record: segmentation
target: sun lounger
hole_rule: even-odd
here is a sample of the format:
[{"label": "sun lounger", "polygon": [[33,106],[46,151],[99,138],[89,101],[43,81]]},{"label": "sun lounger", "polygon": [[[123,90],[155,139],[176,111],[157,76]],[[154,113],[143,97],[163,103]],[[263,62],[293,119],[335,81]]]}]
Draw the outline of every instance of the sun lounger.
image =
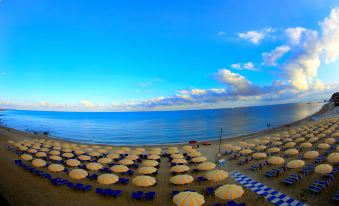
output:
[{"label": "sun lounger", "polygon": [[154,200],[155,198],[156,193],[154,192],[146,192],[144,195],[144,199],[147,200]]},{"label": "sun lounger", "polygon": [[83,186],[83,184],[82,183],[78,183],[74,185],[73,189],[76,190],[81,190]]},{"label": "sun lounger", "polygon": [[132,192],[132,199],[137,200],[141,200],[143,196],[144,193],[142,191],[138,191],[136,192]]},{"label": "sun lounger", "polygon": [[205,177],[199,176],[197,179],[198,182],[203,182],[207,180]]},{"label": "sun lounger", "polygon": [[86,185],[82,187],[81,190],[85,192],[87,192],[91,190],[92,188],[92,186],[90,185]]},{"label": "sun lounger", "polygon": [[135,171],[129,170],[125,173],[131,176],[135,173],[133,172]]},{"label": "sun lounger", "polygon": [[175,195],[180,193],[180,191],[175,190],[171,192],[170,195],[171,197],[175,196]]},{"label": "sun lounger", "polygon": [[119,178],[119,182],[122,184],[128,184],[129,180],[130,179],[124,178]]},{"label": "sun lounger", "polygon": [[206,193],[210,196],[214,196],[215,192],[215,189],[213,187],[210,187],[206,188]]},{"label": "sun lounger", "polygon": [[335,194],[334,194],[332,199],[337,202],[339,202],[339,190],[337,190]]},{"label": "sun lounger", "polygon": [[104,195],[104,189],[102,188],[96,188],[96,194]]}]

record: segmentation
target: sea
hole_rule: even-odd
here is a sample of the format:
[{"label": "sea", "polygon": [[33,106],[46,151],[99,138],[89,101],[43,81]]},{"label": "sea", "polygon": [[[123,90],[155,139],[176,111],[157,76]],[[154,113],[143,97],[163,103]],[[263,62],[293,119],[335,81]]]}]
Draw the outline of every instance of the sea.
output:
[{"label": "sea", "polygon": [[321,103],[297,103],[293,104],[288,104],[220,109],[173,111],[131,112],[64,112],[42,111],[14,110],[8,110],[0,111],[0,124],[20,130],[30,132],[48,132],[50,136],[61,139],[94,144],[125,145],[144,145],[163,144],[184,143],[191,140],[202,141],[217,139],[222,135],[223,138],[228,138],[255,132],[287,124],[304,118],[313,114],[319,110],[324,105]]}]

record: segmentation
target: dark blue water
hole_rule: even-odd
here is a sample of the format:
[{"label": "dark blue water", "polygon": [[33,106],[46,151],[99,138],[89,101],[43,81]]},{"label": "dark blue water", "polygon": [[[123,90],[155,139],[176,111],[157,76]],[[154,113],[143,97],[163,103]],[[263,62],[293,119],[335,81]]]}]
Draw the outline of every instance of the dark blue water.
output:
[{"label": "dark blue water", "polygon": [[282,105],[262,106],[230,109],[198,110],[192,111],[172,111],[150,112],[57,112],[35,111],[9,110],[0,112],[0,119],[3,124],[13,128],[25,131],[35,131],[39,132],[48,131],[51,135],[62,139],[92,143],[119,144],[149,144],[186,142],[190,140],[202,140],[218,138],[221,126],[223,129],[223,136],[228,137],[244,134],[266,129],[267,122],[271,123],[273,127],[289,123],[303,118],[312,114],[319,110],[322,104],[286,104]]}]

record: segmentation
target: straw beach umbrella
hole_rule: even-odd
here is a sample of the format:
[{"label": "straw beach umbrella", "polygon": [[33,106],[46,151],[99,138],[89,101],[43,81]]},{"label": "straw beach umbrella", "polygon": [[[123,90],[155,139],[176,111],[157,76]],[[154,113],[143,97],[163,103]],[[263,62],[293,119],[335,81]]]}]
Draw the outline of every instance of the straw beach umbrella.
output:
[{"label": "straw beach umbrella", "polygon": [[134,161],[135,160],[139,159],[139,156],[137,155],[129,154],[126,158],[126,159]]},{"label": "straw beach umbrella", "polygon": [[89,156],[94,157],[98,157],[102,155],[98,152],[91,152],[90,151]]},{"label": "straw beach umbrella", "polygon": [[246,155],[251,154],[253,151],[249,149],[244,149],[240,151],[241,154]]},{"label": "straw beach umbrella", "polygon": [[127,166],[123,165],[115,165],[110,168],[113,172],[119,173],[123,173],[128,171],[129,169]]},{"label": "straw beach umbrella", "polygon": [[69,159],[66,161],[66,165],[73,167],[76,167],[80,165],[81,163],[79,160],[75,159]]},{"label": "straw beach umbrella", "polygon": [[84,161],[92,160],[91,159],[91,157],[86,155],[82,155],[78,156],[78,159]]},{"label": "straw beach umbrella", "polygon": [[315,151],[308,151],[304,153],[303,157],[307,159],[313,159],[319,156],[319,152]]},{"label": "straw beach umbrella", "polygon": [[33,159],[32,155],[27,154],[23,154],[23,156],[22,154],[20,158],[23,160],[29,161]]},{"label": "straw beach umbrella", "polygon": [[119,154],[112,153],[108,155],[105,157],[112,159],[118,159],[120,157]]},{"label": "straw beach umbrella", "polygon": [[312,146],[312,144],[308,142],[303,142],[305,143],[301,143],[300,146],[300,147],[305,148],[311,148]]},{"label": "straw beach umbrella", "polygon": [[200,163],[198,166],[198,170],[205,171],[214,169],[216,166],[216,164],[212,162],[202,162],[204,163]]},{"label": "straw beach umbrella", "polygon": [[219,198],[219,199],[228,200],[232,200],[241,197],[244,193],[244,191],[242,187],[238,185],[228,184],[221,186],[217,188],[215,192],[215,196]]},{"label": "straw beach umbrella", "polygon": [[276,147],[274,147],[267,149],[267,152],[270,153],[276,153],[280,152],[280,148]]},{"label": "straw beach umbrella", "polygon": [[319,138],[315,137],[312,138],[307,141],[310,143],[311,143],[315,142],[319,140]]},{"label": "straw beach umbrella", "polygon": [[74,154],[72,153],[63,153],[62,156],[68,158],[73,158],[74,156]]},{"label": "straw beach umbrella", "polygon": [[145,166],[148,166],[155,167],[159,165],[159,163],[157,161],[153,160],[146,160],[141,163]]},{"label": "straw beach umbrella", "polygon": [[293,155],[295,155],[299,153],[300,152],[296,149],[289,149],[285,151],[284,154]]},{"label": "straw beach umbrella", "polygon": [[314,170],[316,173],[321,174],[327,174],[332,172],[333,168],[331,165],[327,164],[320,164],[316,166]]},{"label": "straw beach umbrella", "polygon": [[327,149],[331,146],[328,145],[330,144],[322,143],[318,145],[318,148],[321,149]]},{"label": "straw beach umbrella", "polygon": [[188,191],[186,192],[181,192],[173,197],[173,202],[178,206],[200,206],[204,204],[205,203],[204,196],[196,192],[192,192]]},{"label": "straw beach umbrella", "polygon": [[264,151],[267,147],[268,146],[260,145],[255,148],[257,151]]},{"label": "straw beach umbrella", "polygon": [[113,184],[119,181],[119,177],[113,174],[102,174],[98,176],[97,181],[101,184],[108,185]]},{"label": "straw beach umbrella", "polygon": [[332,163],[338,163],[339,161],[339,153],[333,152],[335,153],[331,153],[327,158],[328,161]]},{"label": "straw beach umbrella", "polygon": [[60,164],[51,164],[48,166],[48,170],[50,170],[52,172],[60,172],[64,170],[64,166]]},{"label": "straw beach umbrella", "polygon": [[272,142],[272,145],[277,146],[283,145],[282,144],[282,142],[280,141],[276,141]]},{"label": "straw beach umbrella", "polygon": [[87,177],[88,175],[87,171],[82,169],[73,169],[73,170],[69,172],[69,176],[74,179],[82,179]]},{"label": "straw beach umbrella", "polygon": [[201,157],[196,157],[192,159],[193,162],[198,163],[204,162],[208,160],[207,159],[206,157],[199,156]]},{"label": "straw beach umbrella", "polygon": [[174,159],[170,162],[178,164],[186,164],[187,162],[187,160],[183,159]]},{"label": "straw beach umbrella", "polygon": [[287,167],[290,168],[294,169],[302,167],[306,164],[305,163],[303,160],[292,160],[287,163]]},{"label": "straw beach umbrella", "polygon": [[37,150],[35,149],[28,149],[27,152],[32,154],[37,153]]},{"label": "straw beach umbrella", "polygon": [[177,165],[172,167],[171,166],[170,171],[173,172],[179,173],[186,172],[191,169],[187,166],[185,165]]},{"label": "straw beach umbrella", "polygon": [[38,152],[34,154],[36,155],[34,156],[39,157],[45,157],[48,155],[44,152]]},{"label": "straw beach umbrella", "polygon": [[268,159],[269,164],[277,165],[282,164],[286,161],[281,157],[275,156],[272,157]]},{"label": "straw beach umbrella", "polygon": [[173,154],[172,153],[171,158],[176,159],[182,159],[185,157],[181,154]]},{"label": "straw beach umbrella", "polygon": [[119,164],[124,165],[131,165],[135,163],[131,160],[127,159],[122,159],[124,160],[120,160],[119,163]]},{"label": "straw beach umbrella", "polygon": [[134,184],[141,187],[148,187],[153,185],[157,182],[156,181],[154,177],[142,175],[143,176],[138,176],[133,179],[132,182]]},{"label": "straw beach umbrella", "polygon": [[228,173],[226,171],[222,170],[211,170],[213,171],[209,171],[206,175],[206,177],[208,180],[216,182],[219,181],[226,179],[228,177]]},{"label": "straw beach umbrella", "polygon": [[154,167],[142,167],[137,170],[139,172],[137,173],[146,174],[152,174],[156,172],[158,170]]},{"label": "straw beach umbrella", "polygon": [[291,148],[295,146],[297,144],[294,142],[289,142],[285,144],[284,147],[285,148]]},{"label": "straw beach umbrella", "polygon": [[104,167],[99,163],[94,162],[86,164],[86,168],[89,170],[93,170],[94,171],[102,169]]},{"label": "straw beach umbrella", "polygon": [[63,158],[57,155],[53,155],[48,157],[50,158],[48,159],[56,161],[61,161],[62,159]]},{"label": "straw beach umbrella", "polygon": [[107,164],[112,162],[112,159],[110,158],[104,157],[106,158],[102,158],[98,159],[98,162],[102,164]]},{"label": "straw beach umbrella", "polygon": [[35,167],[43,167],[47,164],[46,163],[44,160],[40,159],[35,159],[32,161],[32,165]]},{"label": "straw beach umbrella", "polygon": [[265,153],[255,153],[251,156],[255,159],[262,159],[267,157],[267,154]]},{"label": "straw beach umbrella", "polygon": [[336,142],[335,138],[327,138],[325,141],[325,143],[330,144],[334,144]]},{"label": "straw beach umbrella", "polygon": [[194,179],[191,175],[177,175],[175,176],[174,176],[170,178],[170,182],[177,185],[180,184],[180,185],[187,184],[191,183]]},{"label": "straw beach umbrella", "polygon": [[161,158],[160,157],[159,155],[149,155],[148,154],[147,159],[153,160],[157,160]]}]

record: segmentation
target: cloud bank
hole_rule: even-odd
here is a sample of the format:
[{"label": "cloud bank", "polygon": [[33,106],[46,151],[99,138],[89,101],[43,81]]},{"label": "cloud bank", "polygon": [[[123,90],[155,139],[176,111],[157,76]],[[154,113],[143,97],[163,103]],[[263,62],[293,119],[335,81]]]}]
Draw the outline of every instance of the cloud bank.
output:
[{"label": "cloud bank", "polygon": [[[323,21],[319,22],[319,30],[313,30],[301,27],[287,28],[282,32],[285,41],[280,45],[271,50],[261,53],[262,59],[261,64],[252,62],[231,64],[231,69],[224,68],[218,69],[210,76],[221,85],[219,88],[213,88],[205,89],[201,88],[185,89],[178,90],[172,95],[155,97],[150,99],[139,101],[132,100],[120,103],[116,102],[109,104],[94,103],[88,100],[82,100],[78,103],[68,104],[53,103],[44,101],[28,103],[18,103],[4,100],[0,100],[0,107],[6,108],[48,110],[96,111],[101,110],[105,111],[144,110],[187,109],[198,108],[213,108],[214,105],[221,103],[231,105],[240,102],[246,102],[250,103],[261,102],[278,102],[295,101],[313,96],[329,95],[331,93],[339,90],[339,83],[328,84],[321,82],[318,78],[318,69],[323,64],[329,64],[337,61],[339,57],[339,8],[333,8],[330,13]],[[233,71],[250,70],[260,72],[265,72],[265,67],[273,67],[282,74],[280,79],[274,81],[268,85],[259,85],[253,82],[241,74]],[[238,34],[238,37],[257,45],[275,31],[273,28],[265,28],[258,31],[249,31]],[[147,87],[164,80],[158,79],[154,79],[148,82],[143,82],[139,84],[142,87]],[[261,69],[256,68],[257,65],[263,65]]]}]

